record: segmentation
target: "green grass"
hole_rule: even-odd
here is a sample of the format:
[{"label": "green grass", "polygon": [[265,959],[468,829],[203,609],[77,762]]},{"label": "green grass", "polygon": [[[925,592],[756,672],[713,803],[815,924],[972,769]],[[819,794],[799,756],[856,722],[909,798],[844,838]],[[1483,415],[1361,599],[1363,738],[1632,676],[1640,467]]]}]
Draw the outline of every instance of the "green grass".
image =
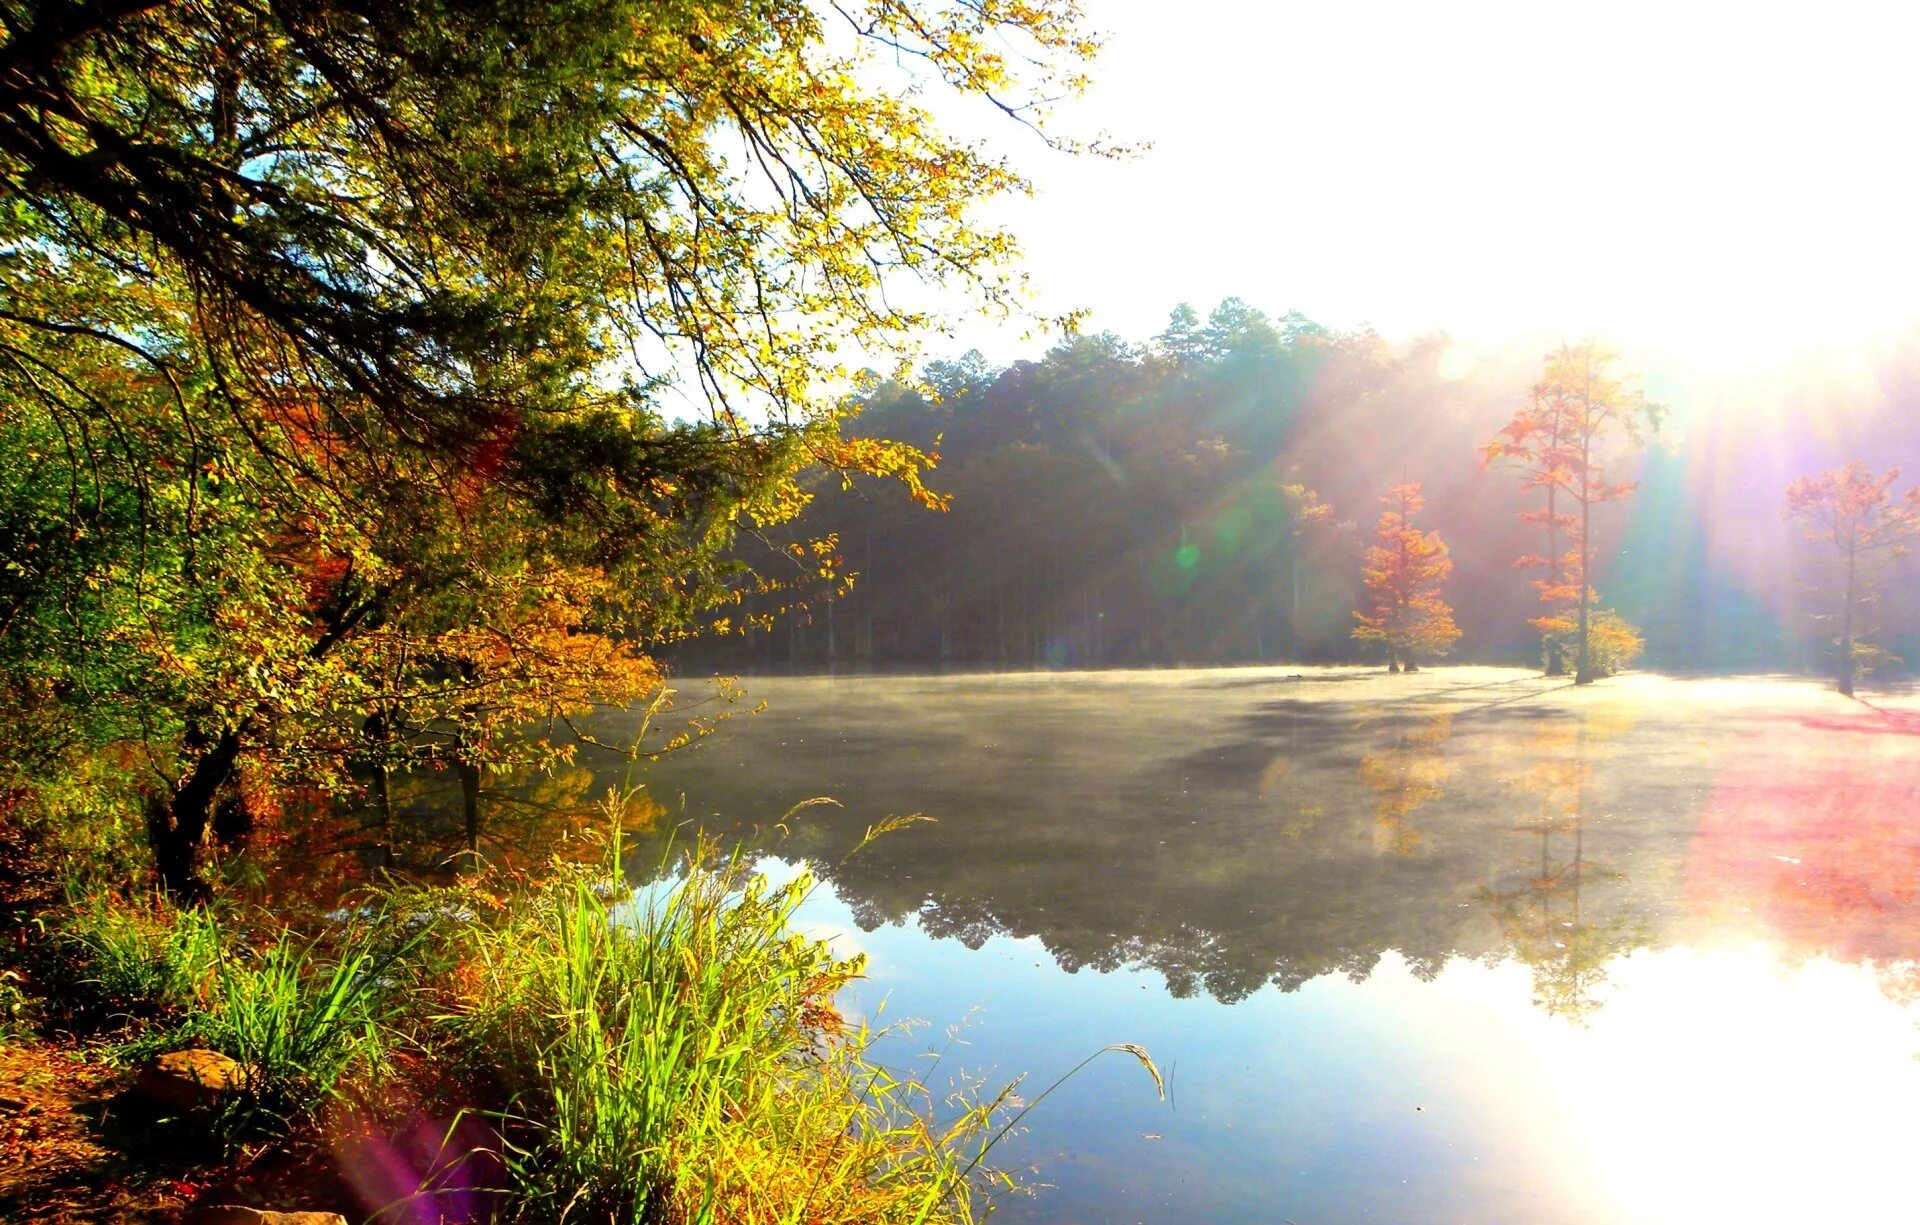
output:
[{"label": "green grass", "polygon": [[911,1225],[974,1220],[983,1158],[1001,1132],[1003,1099],[961,1109],[953,1122],[936,1128],[934,1094],[867,1061],[870,1033],[845,1024],[831,1001],[863,967],[791,932],[792,913],[813,885],[809,877],[772,887],[742,860],[701,846],[666,884],[634,896],[606,872],[567,871],[514,905],[502,921],[469,927],[455,1006],[440,1019],[441,1041],[480,1055],[503,1100],[493,1119],[503,1139],[510,1216],[525,1221],[796,1223],[821,1220]]},{"label": "green grass", "polygon": [[92,894],[56,919],[51,940],[55,978],[63,980],[71,1011],[97,1023],[122,1023],[133,1018],[168,1017],[192,1006],[202,996],[220,958],[220,933],[210,914],[197,910],[178,910],[151,896],[129,901],[107,893]]},{"label": "green grass", "polygon": [[291,1130],[355,1080],[364,1081],[381,1066],[388,1031],[383,1022],[399,982],[385,977],[397,955],[377,956],[363,935],[329,958],[317,944],[287,938],[253,959],[223,956],[204,1007],[186,1029],[198,1040],[238,1061],[245,1068],[244,1091],[221,1108],[213,1121],[216,1134],[226,1141]]},{"label": "green grass", "polygon": [[120,1048],[131,1059],[191,1045],[213,1047],[244,1065],[244,1092],[191,1122],[225,1147],[316,1126],[327,1102],[350,1097],[376,1119],[389,1090],[437,1118],[481,1116],[488,1126],[468,1173],[497,1193],[502,1221],[620,1225],[956,1225],[984,1214],[983,1189],[1012,1182],[986,1165],[996,1145],[1032,1106],[1013,1113],[1014,1087],[989,1100],[958,1101],[869,1058],[874,1033],[844,1020],[833,1000],[864,966],[793,932],[794,913],[813,886],[808,876],[773,886],[744,859],[702,844],[680,858],[659,884],[635,892],[622,876],[617,835],[600,866],[556,865],[545,878],[496,898],[481,880],[441,889],[392,890],[379,908],[351,911],[298,935],[279,920],[243,927],[236,916],[97,895],[52,920],[53,938],[82,987],[125,1015],[151,1017]]}]

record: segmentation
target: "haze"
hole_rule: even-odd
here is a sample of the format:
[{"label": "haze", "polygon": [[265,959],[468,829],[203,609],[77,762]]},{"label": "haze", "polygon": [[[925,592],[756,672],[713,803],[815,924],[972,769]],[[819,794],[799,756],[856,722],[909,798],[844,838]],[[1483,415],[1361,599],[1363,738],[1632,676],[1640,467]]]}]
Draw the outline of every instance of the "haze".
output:
[{"label": "haze", "polygon": [[[1022,236],[1043,309],[1091,308],[1091,325],[1138,337],[1159,329],[1169,302],[1239,295],[1345,328],[1371,323],[1392,339],[1441,329],[1476,346],[1539,346],[1594,333],[1609,338],[1649,372],[1719,386],[1811,362],[1843,368],[1912,327],[1920,313],[1909,288],[1920,265],[1913,224],[1920,171],[1907,154],[1905,85],[1915,17],[1894,5],[1823,6],[1816,22],[1802,8],[1619,4],[1596,13],[1525,4],[1264,6],[1205,0],[1179,9],[1133,0],[1091,4],[1090,20],[1109,37],[1089,94],[1061,113],[1063,130],[1153,145],[1144,155],[1117,163],[1050,155],[1032,141],[1014,156],[1035,181],[1035,198],[1003,209]],[[1016,330],[969,327],[957,337],[1002,361],[1030,354]]]}]

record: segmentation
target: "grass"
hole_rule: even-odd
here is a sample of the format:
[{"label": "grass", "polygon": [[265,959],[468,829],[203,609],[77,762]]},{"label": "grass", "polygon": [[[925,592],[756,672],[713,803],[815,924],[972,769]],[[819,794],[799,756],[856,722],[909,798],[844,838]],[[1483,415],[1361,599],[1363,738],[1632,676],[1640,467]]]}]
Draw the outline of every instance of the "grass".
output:
[{"label": "grass", "polygon": [[190,1045],[216,1048],[245,1067],[243,1091],[191,1123],[228,1150],[292,1132],[320,1139],[327,1103],[350,1098],[364,1120],[402,1099],[414,1117],[450,1118],[466,1149],[433,1160],[377,1218],[412,1219],[402,1211],[456,1184],[488,1206],[486,1219],[535,1223],[590,1221],[619,1225],[958,1225],[983,1215],[982,1188],[1012,1183],[986,1166],[993,1148],[1026,1113],[1011,1114],[1012,1086],[995,1099],[958,1103],[869,1059],[873,1033],[844,1019],[833,1000],[864,968],[792,930],[811,878],[772,885],[743,858],[701,843],[677,859],[661,884],[635,892],[621,874],[617,835],[598,866],[556,863],[545,878],[495,898],[480,879],[449,888],[393,890],[379,907],[343,912],[302,935],[284,925],[101,895],[67,905],[49,940],[71,967],[66,986],[125,1017],[147,1017],[119,1047],[129,1060]]},{"label": "grass", "polygon": [[812,884],[806,877],[773,887],[741,861],[703,846],[688,856],[670,885],[633,899],[601,873],[569,871],[528,897],[506,921],[468,932],[470,978],[444,1025],[462,1048],[484,1051],[500,1081],[505,1103],[497,1113],[513,1218],[527,1221],[690,1222],[946,1222],[972,1219],[966,1141],[985,1125],[982,1111],[936,1133],[920,1086],[896,1080],[864,1059],[869,1034],[846,1025],[831,1000],[862,968],[791,932],[792,914]]},{"label": "grass", "polygon": [[298,1127],[348,1083],[378,1068],[392,1019],[393,980],[384,976],[404,957],[406,947],[378,952],[373,931],[365,926],[346,935],[338,952],[280,929],[263,950],[252,948],[207,909],[175,910],[156,901],[128,902],[107,897],[76,904],[58,922],[53,940],[67,979],[69,1014],[110,1018],[115,1029],[132,1031],[116,1048],[122,1062],[136,1063],[168,1050],[205,1046],[235,1059],[244,1069],[244,1086],[201,1123],[221,1147]]},{"label": "grass", "polygon": [[68,1011],[85,1026],[118,1025],[137,1017],[169,1017],[191,1007],[199,999],[221,955],[220,934],[211,914],[197,910],[177,910],[152,896],[126,900],[109,893],[95,893],[74,904],[57,920],[51,943],[55,980],[64,980]]},{"label": "grass", "polygon": [[388,1028],[385,1023],[397,982],[384,976],[397,955],[377,956],[363,936],[332,958],[323,957],[316,943],[285,939],[251,962],[223,956],[206,1006],[188,1029],[195,1037],[239,1062],[245,1070],[243,1092],[221,1107],[213,1121],[216,1134],[229,1144],[243,1137],[288,1131],[310,1116],[356,1078],[371,1078],[382,1066]]}]

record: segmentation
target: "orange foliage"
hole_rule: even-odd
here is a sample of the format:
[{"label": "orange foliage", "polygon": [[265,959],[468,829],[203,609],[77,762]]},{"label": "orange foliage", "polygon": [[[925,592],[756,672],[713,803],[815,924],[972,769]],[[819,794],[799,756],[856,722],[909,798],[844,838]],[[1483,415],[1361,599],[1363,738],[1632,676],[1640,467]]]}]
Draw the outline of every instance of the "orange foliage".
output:
[{"label": "orange foliage", "polygon": [[1448,549],[1436,534],[1413,527],[1412,518],[1425,504],[1418,482],[1396,487],[1381,499],[1386,508],[1376,531],[1376,542],[1365,555],[1364,580],[1369,599],[1369,611],[1356,612],[1355,639],[1385,643],[1391,667],[1414,666],[1418,656],[1444,656],[1461,636],[1449,606],[1441,596],[1441,587],[1453,569]]}]

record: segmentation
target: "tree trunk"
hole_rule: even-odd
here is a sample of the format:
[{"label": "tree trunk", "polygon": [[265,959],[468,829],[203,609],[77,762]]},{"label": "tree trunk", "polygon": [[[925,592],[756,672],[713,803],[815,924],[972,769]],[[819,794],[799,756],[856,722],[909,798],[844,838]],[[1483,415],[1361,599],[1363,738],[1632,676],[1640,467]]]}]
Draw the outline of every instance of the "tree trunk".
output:
[{"label": "tree trunk", "polygon": [[1583,402],[1583,424],[1579,497],[1581,512],[1578,559],[1579,602],[1576,685],[1591,684],[1595,679],[1592,668],[1590,636],[1590,607],[1591,601],[1590,568],[1591,554],[1590,513],[1592,496],[1590,455],[1593,432],[1592,424],[1591,377],[1589,372],[1586,398]]},{"label": "tree trunk", "polygon": [[1856,592],[1856,548],[1850,545],[1848,550],[1846,583],[1844,598],[1843,629],[1840,639],[1838,668],[1839,692],[1850,698],[1855,696],[1854,623],[1854,611]]},{"label": "tree trunk", "polygon": [[1300,627],[1301,605],[1301,583],[1300,560],[1297,553],[1291,570],[1291,593],[1290,612],[1296,652],[1300,652],[1301,634]]},{"label": "tree trunk", "polygon": [[465,854],[469,860],[477,863],[479,851],[480,816],[480,771],[478,766],[470,761],[460,760],[455,764],[461,787],[465,835]]},{"label": "tree trunk", "polygon": [[219,790],[232,778],[241,744],[239,731],[229,729],[201,754],[184,780],[167,796],[151,796],[147,806],[147,831],[160,883],[169,897],[182,905],[201,905],[211,894],[199,871],[199,853]]},{"label": "tree trunk", "polygon": [[211,825],[213,840],[223,850],[243,850],[255,829],[255,814],[246,796],[237,790],[229,788],[221,797],[214,808]]},{"label": "tree trunk", "polygon": [[[1547,495],[1547,545],[1548,581],[1554,587],[1563,586],[1563,561],[1558,552],[1557,513],[1557,485],[1549,483]],[[1566,671],[1564,645],[1556,635],[1550,633],[1545,636],[1544,674],[1549,677],[1565,676]]]},{"label": "tree trunk", "polygon": [[394,864],[394,828],[391,792],[391,772],[386,755],[390,738],[387,721],[381,711],[377,710],[368,716],[363,730],[374,746],[374,756],[370,765],[371,779],[370,789],[381,832],[380,854],[382,867],[391,868]]}]

